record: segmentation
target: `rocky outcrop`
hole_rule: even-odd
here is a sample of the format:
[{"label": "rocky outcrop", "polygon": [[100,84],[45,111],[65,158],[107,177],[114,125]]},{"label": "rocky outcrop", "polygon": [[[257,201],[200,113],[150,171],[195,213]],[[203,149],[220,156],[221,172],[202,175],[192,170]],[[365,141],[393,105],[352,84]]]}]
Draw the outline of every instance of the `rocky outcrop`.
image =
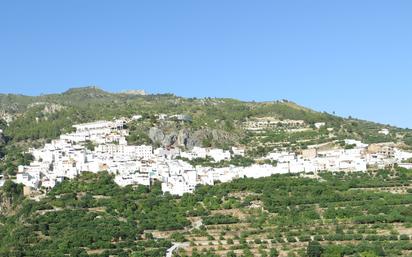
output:
[{"label": "rocky outcrop", "polygon": [[42,111],[43,114],[50,114],[58,112],[65,108],[64,107],[64,106],[57,104],[50,103],[44,102],[36,102],[29,105],[28,104],[28,108],[31,108],[39,106],[44,106],[44,108]]},{"label": "rocky outcrop", "polygon": [[172,130],[168,132],[165,131],[165,130],[158,127],[151,127],[149,131],[149,137],[155,145],[156,144],[164,146],[185,146],[185,141],[184,134],[182,131],[176,130]]},{"label": "rocky outcrop", "polygon": [[134,95],[143,95],[143,96],[147,94],[144,90],[142,90],[138,89],[140,90],[127,90],[122,92],[123,94]]},{"label": "rocky outcrop", "polygon": [[156,127],[151,127],[149,131],[149,137],[152,141],[153,143],[158,144],[162,144],[163,140],[164,140],[165,136],[162,130]]},{"label": "rocky outcrop", "polygon": [[44,114],[48,114],[55,113],[60,111],[65,108],[61,105],[55,104],[47,104],[49,105],[45,105],[43,112]]},{"label": "rocky outcrop", "polygon": [[206,139],[211,142],[217,142],[221,143],[230,142],[236,141],[236,136],[227,132],[222,130],[205,128],[205,129],[194,130],[187,128],[156,127],[152,127],[149,131],[149,137],[152,141],[155,144],[163,146],[175,146],[184,147],[188,149],[191,149],[196,146],[203,146],[203,143]]},{"label": "rocky outcrop", "polygon": [[5,121],[7,125],[8,124],[11,123],[14,119],[15,118],[14,115],[11,114],[4,111],[0,111],[0,119]]}]

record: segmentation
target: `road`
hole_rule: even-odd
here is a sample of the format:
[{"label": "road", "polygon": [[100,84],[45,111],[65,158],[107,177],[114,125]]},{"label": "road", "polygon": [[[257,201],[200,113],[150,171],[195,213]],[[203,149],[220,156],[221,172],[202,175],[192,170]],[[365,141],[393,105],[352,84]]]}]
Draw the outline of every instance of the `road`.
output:
[{"label": "road", "polygon": [[174,251],[180,248],[184,248],[189,246],[189,243],[188,242],[184,243],[173,243],[172,247],[168,248],[166,252],[166,257],[172,257]]}]

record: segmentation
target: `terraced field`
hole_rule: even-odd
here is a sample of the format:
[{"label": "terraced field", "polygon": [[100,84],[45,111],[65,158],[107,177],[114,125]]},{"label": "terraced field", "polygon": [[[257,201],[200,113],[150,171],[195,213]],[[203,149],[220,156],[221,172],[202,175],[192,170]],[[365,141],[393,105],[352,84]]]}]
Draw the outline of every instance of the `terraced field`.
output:
[{"label": "terraced field", "polygon": [[388,171],[379,171],[367,173],[335,174],[324,172],[310,178],[306,175],[279,175],[258,179],[241,179],[228,183],[198,187],[194,193],[178,197],[163,195],[157,182],[150,188],[141,186],[120,188],[113,181],[111,176],[105,172],[97,174],[86,173],[74,180],[64,182],[55,188],[39,201],[23,200],[18,196],[21,192],[18,186],[6,187],[17,202],[14,211],[5,216],[0,216],[0,256],[88,256],[103,257],[114,256],[153,257],[169,255],[180,256],[371,256],[412,256],[412,171],[399,169]]},{"label": "terraced field", "polygon": [[[309,242],[320,242],[322,249],[322,256],[366,256],[412,256],[412,208],[410,204],[412,200],[410,178],[407,171],[393,173],[382,171],[369,174],[340,174],[333,176],[327,173],[322,175],[323,181],[313,181],[298,177],[280,176],[257,180],[241,180],[228,184],[219,185],[211,192],[205,192],[206,195],[218,195],[229,188],[231,193],[223,196],[217,210],[211,210],[207,217],[189,217],[193,225],[191,229],[170,232],[169,236],[180,232],[191,245],[178,251],[175,256],[307,256]],[[201,224],[204,219],[208,221],[211,217],[221,217],[213,224]],[[206,204],[204,209],[211,209]],[[233,216],[237,221],[232,220]]]}]

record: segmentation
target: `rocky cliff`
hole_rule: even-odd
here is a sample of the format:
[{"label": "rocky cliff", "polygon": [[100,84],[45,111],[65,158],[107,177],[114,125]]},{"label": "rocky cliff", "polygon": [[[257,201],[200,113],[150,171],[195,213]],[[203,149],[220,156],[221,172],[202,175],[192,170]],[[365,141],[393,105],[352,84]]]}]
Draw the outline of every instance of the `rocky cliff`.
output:
[{"label": "rocky cliff", "polygon": [[234,143],[238,140],[238,136],[233,133],[230,133],[226,131],[217,129],[211,129],[207,128],[195,130],[188,128],[168,127],[160,126],[150,128],[148,135],[154,144],[165,146],[175,146],[184,147],[188,149],[191,149],[196,146],[214,146],[223,144],[228,143]]}]

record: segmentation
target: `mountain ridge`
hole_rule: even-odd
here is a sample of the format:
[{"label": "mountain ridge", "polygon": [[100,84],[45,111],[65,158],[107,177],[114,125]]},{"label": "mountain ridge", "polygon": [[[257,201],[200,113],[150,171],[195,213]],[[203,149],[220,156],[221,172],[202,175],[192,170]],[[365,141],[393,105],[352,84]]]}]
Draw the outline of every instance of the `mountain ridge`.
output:
[{"label": "mountain ridge", "polygon": [[97,86],[85,86],[83,87],[74,87],[60,93],[54,93],[31,96],[22,94],[16,94],[10,93],[4,94],[0,93],[0,107],[7,107],[2,103],[11,101],[6,98],[12,98],[16,102],[23,105],[27,102],[33,103],[34,102],[43,100],[51,103],[54,101],[61,101],[61,98],[65,96],[78,97],[82,100],[88,99],[99,98],[103,99],[106,97],[119,97],[120,99],[129,98],[164,96],[173,96],[179,99],[196,99],[201,100],[214,99],[218,101],[221,100],[236,101],[240,103],[249,104],[253,105],[254,104],[262,105],[271,104],[282,104],[295,109],[308,112],[321,113],[326,113],[309,108],[289,100],[284,99],[269,101],[247,101],[234,98],[220,97],[213,97],[215,98],[207,97],[200,98],[194,97],[183,97],[177,96],[171,93],[153,94],[132,94],[126,93],[129,91],[146,92],[141,89],[124,91],[114,92],[105,91],[105,90]]}]

